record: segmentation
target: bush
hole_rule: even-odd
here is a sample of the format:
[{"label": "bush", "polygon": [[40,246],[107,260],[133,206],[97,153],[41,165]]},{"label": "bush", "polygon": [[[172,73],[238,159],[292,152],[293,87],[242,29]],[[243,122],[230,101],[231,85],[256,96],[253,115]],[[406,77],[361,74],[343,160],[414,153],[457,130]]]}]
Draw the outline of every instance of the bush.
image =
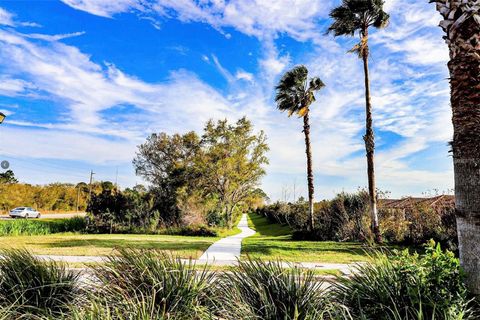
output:
[{"label": "bush", "polygon": [[28,252],[23,250],[2,251],[2,259],[0,259],[0,308],[4,308],[12,319],[17,319],[21,316],[26,317],[26,315],[41,316],[57,316],[68,312],[70,305],[74,305],[79,293],[78,280],[79,274],[66,269],[65,265],[52,261],[44,261],[37,258]]},{"label": "bush", "polygon": [[[127,315],[129,311],[137,305],[156,315],[151,319],[198,319],[207,317],[214,284],[213,275],[207,268],[197,271],[192,261],[184,262],[163,252],[151,251],[144,251],[129,249],[121,249],[119,257],[109,257],[106,264],[94,267],[94,273],[99,282],[93,299],[94,305],[101,306],[113,311],[111,315],[120,314]],[[113,319],[122,319],[124,318],[114,316]]]},{"label": "bush", "polygon": [[457,238],[454,202],[436,206],[430,206],[423,204],[415,204],[404,209],[388,210],[380,208],[379,213],[380,217],[381,229],[387,241],[411,245],[419,245],[433,239],[441,244],[451,250],[457,250],[458,245]]},{"label": "bush", "polygon": [[317,281],[311,271],[305,271],[298,268],[283,268],[280,262],[263,262],[259,260],[249,260],[245,262],[240,261],[236,272],[222,274],[217,292],[217,313],[226,319],[280,319],[284,320],[303,319],[321,319],[325,308],[325,302],[322,292],[322,282]]},{"label": "bush", "polygon": [[471,311],[466,288],[463,282],[463,275],[460,269],[459,262],[450,251],[442,252],[439,245],[431,243],[423,255],[411,254],[406,250],[402,251],[393,251],[393,254],[376,254],[374,262],[359,266],[358,271],[350,278],[339,277],[334,285],[333,292],[334,299],[339,303],[344,304],[356,317],[368,319],[475,319]]},{"label": "bush", "polygon": [[171,235],[191,236],[206,237],[218,237],[218,231],[210,227],[205,226],[201,225],[197,226],[198,225],[190,225],[192,226],[188,226],[177,228],[173,228],[167,229],[165,233]]},{"label": "bush", "polygon": [[43,235],[66,232],[83,232],[86,228],[86,222],[84,217],[73,217],[66,219],[44,220],[35,220],[19,219],[0,222],[0,236],[37,235]]},{"label": "bush", "polygon": [[[368,241],[372,239],[372,234],[370,228],[371,222],[369,212],[369,196],[365,190],[361,190],[356,193],[341,193],[331,200],[325,200],[314,204],[315,230],[309,230],[308,215],[308,206],[307,202],[287,203],[276,203],[257,209],[256,213],[266,217],[273,222],[281,224],[287,224],[294,230],[292,239],[299,240],[332,241]],[[441,196],[432,198],[431,205],[425,203],[405,200],[406,206],[402,208],[391,209],[382,206],[382,201],[379,202],[380,229],[386,242],[408,245],[420,245],[432,238],[452,251],[457,251],[457,240],[455,214],[453,201],[441,201]]]}]

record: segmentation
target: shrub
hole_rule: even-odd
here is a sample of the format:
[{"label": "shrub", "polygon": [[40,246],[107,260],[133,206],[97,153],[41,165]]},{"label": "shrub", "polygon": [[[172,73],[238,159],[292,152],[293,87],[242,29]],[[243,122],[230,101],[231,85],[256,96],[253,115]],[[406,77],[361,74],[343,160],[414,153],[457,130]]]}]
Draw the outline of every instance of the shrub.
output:
[{"label": "shrub", "polygon": [[217,237],[218,235],[218,231],[210,227],[205,226],[201,225],[190,225],[192,226],[188,226],[177,228],[173,228],[167,229],[166,234],[174,235],[189,236],[210,237]]},{"label": "shrub", "polygon": [[16,319],[19,315],[52,316],[63,314],[68,312],[69,304],[73,304],[79,293],[78,280],[79,274],[66,269],[65,265],[57,262],[40,260],[28,252],[23,250],[2,251],[2,259],[0,259],[0,308],[7,308],[11,318]]},{"label": "shrub", "polygon": [[249,260],[244,262],[240,261],[236,272],[222,274],[219,284],[217,300],[217,312],[224,319],[263,319],[268,320],[280,319],[284,320],[303,319],[321,319],[325,308],[325,303],[321,288],[323,283],[316,280],[312,271],[307,271],[296,268],[284,268],[280,262],[263,262],[259,260]]},{"label": "shrub", "polygon": [[106,264],[94,267],[93,272],[99,283],[93,300],[96,305],[105,306],[119,314],[127,315],[130,309],[138,304],[143,307],[148,307],[148,311],[159,317],[151,319],[161,319],[169,317],[173,319],[198,319],[209,315],[209,307],[214,283],[212,274],[207,268],[197,271],[192,261],[184,262],[163,252],[151,251],[144,251],[129,249],[121,249],[119,257],[109,257]]},{"label": "shrub", "polygon": [[[354,193],[340,193],[333,199],[315,203],[314,208],[315,230],[309,230],[308,217],[308,206],[306,202],[288,203],[276,203],[257,209],[256,213],[266,217],[272,222],[289,225],[293,230],[293,240],[339,241],[367,241],[373,238],[370,228],[371,222],[369,212],[369,195],[364,189]],[[379,206],[380,228],[385,241],[392,243],[411,245],[420,245],[432,238],[452,251],[457,251],[457,240],[454,204],[451,200],[442,201],[442,195],[427,201],[417,201],[420,199],[403,199],[398,202],[405,202],[405,207],[395,208],[382,207],[382,200]]]},{"label": "shrub", "polygon": [[458,261],[450,251],[442,252],[439,245],[431,243],[423,255],[411,254],[406,250],[402,251],[393,251],[393,254],[378,254],[374,256],[375,261],[358,267],[358,271],[350,278],[339,277],[334,285],[333,294],[336,301],[345,305],[357,317],[368,319],[474,319],[470,309],[470,304]]},{"label": "shrub", "polygon": [[66,232],[83,232],[86,228],[86,222],[84,217],[73,217],[66,219],[44,220],[35,220],[19,219],[0,222],[0,236],[37,235],[43,235]]}]

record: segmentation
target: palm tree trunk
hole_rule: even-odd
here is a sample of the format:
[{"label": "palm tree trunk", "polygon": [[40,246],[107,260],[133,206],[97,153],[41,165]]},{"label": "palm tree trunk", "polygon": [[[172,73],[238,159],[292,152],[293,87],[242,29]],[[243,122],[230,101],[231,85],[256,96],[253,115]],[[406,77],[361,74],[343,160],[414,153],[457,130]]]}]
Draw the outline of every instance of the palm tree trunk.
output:
[{"label": "palm tree trunk", "polygon": [[480,5],[474,0],[467,1],[457,0],[437,0],[437,9],[445,19],[439,24],[447,34],[445,38],[450,50],[450,60],[448,64],[450,73],[451,91],[451,103],[453,114],[454,135],[452,145],[454,163],[456,216],[461,266],[467,274],[466,284],[474,294],[480,294],[480,172],[480,48]]},{"label": "palm tree trunk", "polygon": [[303,118],[304,122],[304,129],[306,149],[307,163],[307,173],[308,187],[309,209],[309,226],[311,231],[315,230],[314,229],[314,187],[312,161],[311,147],[310,136],[309,113],[308,111]]},{"label": "palm tree trunk", "polygon": [[364,68],[365,86],[366,112],[366,133],[364,137],[366,150],[367,164],[368,186],[370,201],[371,227],[376,241],[379,244],[382,240],[379,227],[379,222],[377,208],[376,190],[375,179],[374,156],[375,142],[374,137],[370,88],[369,71],[368,60],[369,50],[367,42],[368,36],[368,29],[363,32],[362,46],[361,50],[362,54]]}]

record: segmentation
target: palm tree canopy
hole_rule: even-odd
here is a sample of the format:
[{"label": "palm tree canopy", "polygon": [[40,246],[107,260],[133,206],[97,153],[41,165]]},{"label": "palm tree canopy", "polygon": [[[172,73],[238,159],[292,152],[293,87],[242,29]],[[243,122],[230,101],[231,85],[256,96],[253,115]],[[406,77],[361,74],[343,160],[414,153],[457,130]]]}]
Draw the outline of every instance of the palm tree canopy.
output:
[{"label": "palm tree canopy", "polygon": [[373,26],[377,28],[383,28],[387,26],[389,21],[389,15],[383,10],[384,0],[343,0],[341,5],[331,11],[330,16],[334,21],[328,30],[328,33],[332,33],[336,36],[344,36],[342,35],[354,36],[357,31],[361,32],[363,37],[369,26]]},{"label": "palm tree canopy", "polygon": [[308,70],[305,66],[300,65],[285,73],[285,74],[281,79],[276,87],[276,95],[275,100],[277,104],[277,108],[282,111],[289,111],[289,116],[296,113],[301,117],[305,115],[309,107],[315,100],[314,92],[322,89],[325,85],[320,78],[314,77],[308,80]]}]

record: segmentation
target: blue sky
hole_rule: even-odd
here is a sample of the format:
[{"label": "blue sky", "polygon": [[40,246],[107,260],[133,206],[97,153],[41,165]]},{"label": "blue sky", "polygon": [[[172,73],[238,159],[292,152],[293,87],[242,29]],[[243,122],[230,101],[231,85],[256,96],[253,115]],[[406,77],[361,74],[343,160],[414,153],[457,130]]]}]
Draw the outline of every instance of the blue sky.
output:
[{"label": "blue sky", "polygon": [[[257,130],[264,130],[269,138],[271,161],[261,187],[275,200],[284,196],[292,200],[294,184],[297,196],[306,194],[305,159],[301,120],[278,112],[273,102],[274,87],[282,73],[297,64],[305,64],[313,75],[319,76],[328,86],[318,94],[311,112],[316,199],[328,198],[341,191],[353,191],[366,185],[366,163],[363,149],[364,113],[363,68],[357,56],[345,53],[358,42],[357,38],[343,39],[325,35],[329,22],[328,13],[339,0],[85,0],[46,1],[0,1],[0,110],[8,115],[8,120],[0,129],[0,158],[9,162],[21,181],[36,184],[87,181],[90,169],[96,172],[96,179],[115,181],[118,169],[118,182],[124,188],[144,181],[135,175],[131,163],[137,146],[152,132],[173,132],[199,131],[209,118],[234,120],[245,115],[252,120]],[[392,15],[389,28],[371,34],[371,74],[375,125],[377,137],[377,187],[396,196],[429,194],[434,188],[442,192],[453,188],[453,172],[447,144],[452,134],[447,67],[448,52],[438,25],[440,19],[433,5],[417,0],[386,0],[385,9]]]}]

